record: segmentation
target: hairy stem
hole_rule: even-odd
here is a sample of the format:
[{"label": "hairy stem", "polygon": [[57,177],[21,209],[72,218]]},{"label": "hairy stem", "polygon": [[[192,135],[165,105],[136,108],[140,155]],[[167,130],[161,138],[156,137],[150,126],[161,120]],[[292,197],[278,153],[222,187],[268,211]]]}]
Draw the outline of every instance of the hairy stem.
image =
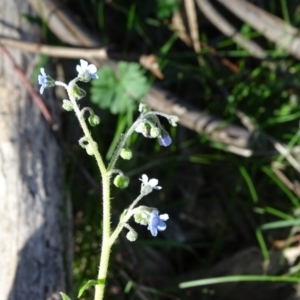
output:
[{"label": "hairy stem", "polygon": [[130,206],[127,211],[125,215],[119,222],[119,223],[114,231],[111,236],[109,241],[110,247],[111,247],[117,238],[124,226],[135,213],[140,209],[139,207],[135,209],[134,208],[137,204],[144,196],[145,195],[140,194]]},{"label": "hairy stem", "polygon": [[121,152],[125,145],[127,140],[132,134],[135,130],[138,125],[141,121],[141,118],[138,118],[132,125],[126,133],[125,133],[120,142],[117,146],[116,150],[115,150],[110,162],[107,169],[110,171],[113,169]]},{"label": "hairy stem", "polygon": [[72,95],[72,90],[75,84],[79,80],[76,78],[70,82],[67,89],[69,97],[76,115],[81,126],[83,130],[86,140],[91,146],[101,174],[102,179],[103,199],[103,231],[102,246],[99,267],[98,276],[97,278],[100,282],[100,284],[96,285],[95,294],[95,300],[102,300],[104,296],[105,283],[107,275],[108,266],[111,247],[109,242],[111,230],[110,225],[110,214],[111,216],[110,207],[110,176],[104,164],[103,160],[93,139],[86,123],[83,115],[76,101]]}]

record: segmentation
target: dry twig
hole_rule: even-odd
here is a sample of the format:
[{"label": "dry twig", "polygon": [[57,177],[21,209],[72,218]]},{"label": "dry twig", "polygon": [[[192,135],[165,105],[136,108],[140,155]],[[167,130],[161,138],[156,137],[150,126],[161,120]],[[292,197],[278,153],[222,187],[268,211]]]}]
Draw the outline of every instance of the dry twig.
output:
[{"label": "dry twig", "polygon": [[[279,47],[284,49],[291,54],[300,60],[300,33],[298,29],[288,24],[281,19],[244,0],[217,0],[234,14],[246,23],[255,29],[269,40],[275,43]],[[204,0],[196,0],[199,2]]]},{"label": "dry twig", "polygon": [[95,58],[106,61],[110,59],[128,61],[135,61],[140,63],[144,67],[153,73],[157,77],[162,80],[163,76],[161,72],[155,56],[151,54],[149,55],[124,55],[117,53],[111,53],[105,48],[90,49],[52,46],[29,42],[21,41],[3,37],[0,37],[0,41],[3,45],[17,48],[22,50],[40,54],[48,55],[52,57],[77,58],[90,59]]},{"label": "dry twig", "polygon": [[[193,45],[195,52],[198,53],[201,51],[201,46],[199,38],[198,26],[196,10],[194,0],[185,0],[184,3],[188,21],[190,35]],[[201,60],[199,60],[200,65],[201,64]]]},{"label": "dry twig", "polygon": [[246,50],[253,56],[260,59],[265,59],[267,56],[263,49],[256,43],[250,40],[248,40],[241,34],[237,30],[237,29],[230,24],[214,7],[209,0],[196,0],[196,2],[203,13],[207,19],[211,21],[211,23],[215,25],[221,32],[227,36],[232,38],[236,43]]}]

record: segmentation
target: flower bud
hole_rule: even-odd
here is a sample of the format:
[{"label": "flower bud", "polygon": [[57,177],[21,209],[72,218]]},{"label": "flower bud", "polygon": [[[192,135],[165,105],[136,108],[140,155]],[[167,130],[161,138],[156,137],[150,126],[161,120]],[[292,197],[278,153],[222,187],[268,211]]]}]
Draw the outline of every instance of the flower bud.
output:
[{"label": "flower bud", "polygon": [[139,109],[139,112],[144,114],[150,111],[150,109],[148,105],[143,103],[140,103],[139,106],[138,111]]},{"label": "flower bud", "polygon": [[72,89],[71,92],[72,98],[73,96],[75,100],[79,100],[84,97],[86,96],[86,92],[77,85],[75,84]]},{"label": "flower bud", "polygon": [[121,157],[125,160],[130,160],[132,157],[132,151],[128,148],[123,148],[120,154]]},{"label": "flower bud", "polygon": [[127,233],[126,238],[131,242],[136,241],[138,237],[138,233],[136,231],[132,230],[131,230]]},{"label": "flower bud", "polygon": [[114,183],[115,186],[121,189],[122,189],[126,188],[129,184],[130,180],[129,177],[128,177],[124,175],[118,174],[114,179],[113,183]]},{"label": "flower bud", "polygon": [[150,134],[151,138],[156,138],[161,134],[161,130],[159,128],[155,127],[151,127]]},{"label": "flower bud", "polygon": [[92,147],[90,144],[88,144],[85,149],[86,149],[87,154],[91,156],[94,154]]},{"label": "flower bud", "polygon": [[92,127],[94,127],[99,124],[100,124],[100,117],[96,115],[90,115],[90,117],[88,119],[89,122]]},{"label": "flower bud", "polygon": [[[93,154],[94,156],[94,151],[92,145],[91,144],[87,144],[85,147],[87,154],[92,156]],[[98,149],[98,146],[96,142],[94,144]]]},{"label": "flower bud", "polygon": [[160,146],[164,146],[165,147],[169,146],[172,142],[172,140],[168,133],[164,131],[161,136],[158,137],[158,141]]},{"label": "flower bud", "polygon": [[63,103],[62,108],[66,110],[67,111],[71,111],[73,110],[73,106],[71,102],[72,101],[67,100],[63,100]]},{"label": "flower bud", "polygon": [[174,127],[178,126],[177,125],[177,121],[178,123],[179,119],[177,116],[172,115],[171,114],[168,118],[169,123]]}]

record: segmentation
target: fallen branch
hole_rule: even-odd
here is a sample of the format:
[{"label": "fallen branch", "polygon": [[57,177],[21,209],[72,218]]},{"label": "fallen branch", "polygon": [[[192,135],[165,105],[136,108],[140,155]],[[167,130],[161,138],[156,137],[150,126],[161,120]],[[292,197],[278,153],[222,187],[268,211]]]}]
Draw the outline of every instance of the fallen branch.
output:
[{"label": "fallen branch", "polygon": [[[298,29],[288,24],[281,19],[244,0],[217,0],[230,11],[246,23],[255,29],[269,40],[275,43],[279,47],[286,50],[286,51],[294,56],[298,59],[300,59],[300,33]],[[198,2],[204,0],[197,0]]]},{"label": "fallen branch", "polygon": [[6,46],[14,47],[24,51],[28,51],[33,53],[47,55],[53,57],[75,58],[90,59],[96,58],[104,61],[109,59],[116,60],[128,61],[133,62],[139,62],[142,66],[150,71],[157,77],[160,79],[163,79],[163,75],[160,70],[156,58],[153,54],[147,55],[125,55],[117,53],[112,53],[106,48],[89,49],[85,48],[77,48],[45,45],[37,43],[21,41],[22,40],[16,40],[0,36],[0,43]]},{"label": "fallen branch", "polygon": [[232,38],[238,45],[245,49],[254,57],[261,59],[265,59],[267,56],[264,50],[258,44],[253,41],[246,39],[243,35],[239,33],[237,29],[228,22],[214,7],[209,0],[195,0],[199,8],[203,13],[207,19],[225,35]]}]

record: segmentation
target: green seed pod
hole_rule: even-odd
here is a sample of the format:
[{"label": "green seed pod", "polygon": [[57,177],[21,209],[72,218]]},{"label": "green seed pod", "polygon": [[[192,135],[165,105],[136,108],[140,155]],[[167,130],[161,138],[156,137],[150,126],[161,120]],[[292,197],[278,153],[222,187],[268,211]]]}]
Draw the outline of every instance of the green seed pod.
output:
[{"label": "green seed pod", "polygon": [[[93,146],[92,148],[91,144],[87,144],[85,147],[87,154],[92,156],[93,154],[94,156]],[[98,146],[96,142],[94,144],[98,149]]]},{"label": "green seed pod", "polygon": [[159,128],[155,127],[151,127],[150,134],[151,138],[156,138],[161,134],[161,130]]},{"label": "green seed pod", "polygon": [[129,184],[130,180],[129,177],[128,177],[124,175],[118,174],[114,179],[113,183],[114,183],[115,186],[121,189],[122,189],[126,188]]},{"label": "green seed pod", "polygon": [[131,230],[127,233],[126,238],[131,242],[136,241],[138,237],[138,233],[135,231]]},{"label": "green seed pod", "polygon": [[71,102],[72,101],[67,100],[63,100],[62,108],[66,110],[67,111],[73,111],[73,106]]},{"label": "green seed pod", "polygon": [[94,127],[99,124],[100,124],[100,117],[96,115],[91,115],[88,119],[89,122],[92,127]]},{"label": "green seed pod", "polygon": [[86,94],[85,90],[81,89],[78,85],[75,84],[72,89],[71,94],[74,98],[76,100],[80,100],[82,98],[86,96]]},{"label": "green seed pod", "polygon": [[91,156],[95,154],[94,153],[91,145],[89,144],[88,144],[85,149],[86,149],[87,154]]},{"label": "green seed pod", "polygon": [[125,160],[130,160],[132,157],[132,151],[128,148],[123,148],[120,154],[121,157]]}]

